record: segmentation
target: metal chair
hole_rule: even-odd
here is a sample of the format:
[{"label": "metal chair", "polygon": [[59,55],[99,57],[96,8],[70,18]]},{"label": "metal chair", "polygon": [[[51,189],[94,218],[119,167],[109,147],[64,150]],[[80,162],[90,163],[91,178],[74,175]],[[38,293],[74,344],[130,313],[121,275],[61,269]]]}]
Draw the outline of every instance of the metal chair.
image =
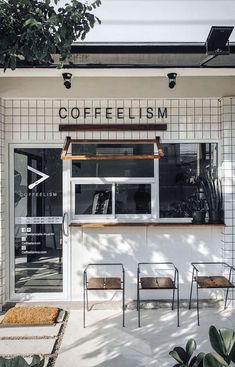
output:
[{"label": "metal chair", "polygon": [[[140,327],[140,290],[173,290],[172,303],[172,310],[174,309],[175,297],[175,290],[177,290],[177,326],[179,326],[179,274],[178,270],[172,262],[158,263],[152,263],[146,262],[148,263],[138,263],[137,274],[137,300],[138,322],[138,327]],[[159,270],[162,272],[167,271],[173,272],[173,277],[166,276],[148,277],[141,277],[141,266],[156,265],[161,267],[165,265],[169,267],[165,269],[156,268],[156,271]]]},{"label": "metal chair", "polygon": [[[197,316],[198,326],[200,325],[199,314],[199,289],[226,289],[226,293],[224,305],[224,309],[226,309],[227,302],[228,296],[228,292],[230,288],[235,288],[231,280],[232,272],[235,268],[224,262],[195,262],[191,264],[193,268],[191,284],[190,295],[189,305],[189,309],[191,309],[192,299],[193,284],[196,283],[197,310]],[[201,265],[222,265],[229,270],[228,278],[222,275],[213,275],[199,276],[199,271],[198,267]]]},{"label": "metal chair", "polygon": [[[88,291],[97,291],[101,290],[103,291],[118,290],[122,291],[122,301],[123,323],[123,328],[125,325],[125,271],[122,263],[95,263],[93,264],[88,264],[85,269],[83,276],[83,326],[85,329],[85,316],[86,308],[89,312],[88,299]],[[120,277],[88,277],[88,271],[89,267],[100,267],[103,266],[116,266],[120,267],[121,271]]]}]

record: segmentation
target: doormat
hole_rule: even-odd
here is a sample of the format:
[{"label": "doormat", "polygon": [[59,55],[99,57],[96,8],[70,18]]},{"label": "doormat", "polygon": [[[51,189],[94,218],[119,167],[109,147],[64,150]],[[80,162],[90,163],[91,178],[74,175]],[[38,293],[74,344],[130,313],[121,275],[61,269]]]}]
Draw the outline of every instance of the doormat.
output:
[{"label": "doormat", "polygon": [[60,309],[55,307],[50,307],[36,306],[32,307],[28,306],[16,306],[7,311],[2,321],[2,325],[51,325],[55,323],[60,312]]}]

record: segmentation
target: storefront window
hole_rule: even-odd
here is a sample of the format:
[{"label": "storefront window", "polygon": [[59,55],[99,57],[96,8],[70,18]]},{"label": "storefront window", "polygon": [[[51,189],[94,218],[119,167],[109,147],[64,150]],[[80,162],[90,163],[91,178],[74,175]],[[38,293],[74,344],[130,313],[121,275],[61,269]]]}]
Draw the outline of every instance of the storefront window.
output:
[{"label": "storefront window", "polygon": [[116,214],[151,214],[151,184],[115,184],[115,210]]},{"label": "storefront window", "polygon": [[[129,160],[113,160],[107,161],[103,160],[73,161],[72,166],[72,176],[75,177],[152,177],[154,173],[154,165],[153,160],[135,160],[131,159]],[[102,155],[138,155],[153,154],[153,144],[81,144],[73,144],[72,149],[73,155],[87,155],[88,158],[91,155],[97,156]]]},{"label": "storefront window", "polygon": [[75,184],[75,215],[97,215],[112,214],[112,185],[91,185],[89,184],[85,185]]},{"label": "storefront window", "polygon": [[123,159],[97,160],[98,154],[110,156],[120,154],[134,155],[143,154],[154,154],[154,144],[95,144],[73,145],[74,153],[80,155],[91,156],[91,160],[72,161],[72,175],[74,204],[73,217],[78,220],[94,220],[99,216],[102,221],[101,215],[109,216],[110,220],[115,219],[132,221],[137,220],[155,221],[176,218],[178,222],[182,219],[191,222],[195,211],[210,212],[205,196],[197,183],[198,176],[208,173],[217,176],[217,143],[170,143],[161,145],[165,154],[159,159]]},{"label": "storefront window", "polygon": [[163,144],[165,155],[159,162],[159,194],[160,218],[183,218],[192,217],[192,213],[197,209],[202,211],[204,206],[202,195],[197,184],[197,176],[202,175],[206,172],[217,172],[217,145],[212,143],[190,144],[177,143],[175,144]]}]

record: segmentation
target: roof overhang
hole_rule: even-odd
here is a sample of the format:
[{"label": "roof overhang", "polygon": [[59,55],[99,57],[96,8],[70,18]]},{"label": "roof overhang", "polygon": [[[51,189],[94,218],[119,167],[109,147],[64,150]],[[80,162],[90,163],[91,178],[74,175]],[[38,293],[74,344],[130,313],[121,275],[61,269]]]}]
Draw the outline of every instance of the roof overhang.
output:
[{"label": "roof overhang", "polygon": [[[214,69],[231,69],[235,68],[235,43],[229,44],[229,54],[219,54],[204,65],[202,62],[207,55],[207,51],[206,44],[200,43],[126,43],[75,43],[72,47],[72,58],[69,64],[64,65],[64,69],[72,69],[74,74],[74,70],[78,71],[78,76],[88,75],[86,70],[96,69],[95,75],[100,73],[104,77],[103,70],[110,69],[128,69],[132,70],[139,69]],[[45,64],[28,64],[23,60],[17,64],[17,70],[24,69],[33,70],[33,77],[37,74],[36,70],[43,70],[43,74],[47,70],[57,70],[50,75],[57,75],[59,62],[59,55],[53,55],[54,63],[49,65]],[[15,71],[13,76],[16,76]],[[4,74],[5,76],[10,73]]]}]

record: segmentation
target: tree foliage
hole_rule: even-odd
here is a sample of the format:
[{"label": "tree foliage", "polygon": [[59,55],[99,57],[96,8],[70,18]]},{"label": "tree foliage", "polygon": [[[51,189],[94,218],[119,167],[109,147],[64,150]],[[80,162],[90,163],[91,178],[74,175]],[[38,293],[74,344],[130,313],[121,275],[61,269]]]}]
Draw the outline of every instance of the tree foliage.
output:
[{"label": "tree foliage", "polygon": [[101,22],[92,12],[96,7],[101,6],[101,0],[96,0],[90,5],[82,3],[76,0],[71,0],[69,4],[65,4],[63,7],[59,7],[59,0],[0,0],[0,64],[2,64],[5,70],[10,67],[13,71],[16,67],[18,61],[22,59],[28,63],[37,63],[41,64],[45,63],[49,64],[53,63],[52,54],[60,54],[60,66],[71,56],[71,49],[72,43],[78,40],[83,40],[94,25]]}]

